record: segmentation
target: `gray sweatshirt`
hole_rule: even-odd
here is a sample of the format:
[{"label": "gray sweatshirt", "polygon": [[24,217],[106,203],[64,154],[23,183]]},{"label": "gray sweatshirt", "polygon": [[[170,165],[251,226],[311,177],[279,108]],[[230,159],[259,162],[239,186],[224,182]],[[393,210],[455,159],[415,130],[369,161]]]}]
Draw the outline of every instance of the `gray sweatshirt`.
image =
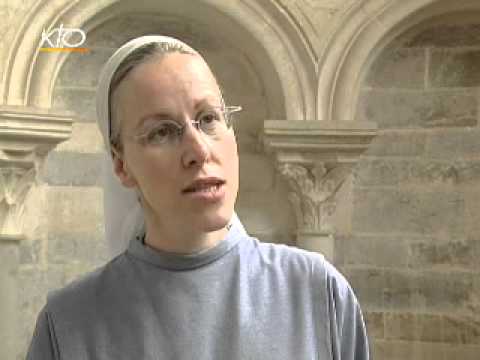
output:
[{"label": "gray sweatshirt", "polygon": [[215,247],[195,255],[182,256],[153,250],[138,240],[132,240],[127,251],[96,271],[49,295],[47,303],[39,315],[27,359],[32,360],[94,360],[148,359],[245,360],[322,359],[365,360],[369,358],[367,336],[359,305],[349,285],[342,275],[320,255],[287,246],[263,243],[247,235],[241,223],[236,219],[225,239]]}]

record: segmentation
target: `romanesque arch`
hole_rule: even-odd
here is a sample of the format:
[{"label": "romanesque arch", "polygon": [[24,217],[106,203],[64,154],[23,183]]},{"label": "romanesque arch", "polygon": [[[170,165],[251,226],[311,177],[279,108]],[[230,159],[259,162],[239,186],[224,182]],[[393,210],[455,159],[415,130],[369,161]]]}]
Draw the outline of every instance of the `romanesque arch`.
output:
[{"label": "romanesque arch", "polygon": [[145,1],[139,4],[114,0],[102,1],[86,0],[69,3],[65,6],[62,2],[40,1],[30,12],[18,34],[10,52],[3,90],[3,100],[6,105],[25,105],[43,108],[50,108],[52,101],[52,91],[56,76],[66,56],[62,53],[50,54],[47,58],[38,53],[40,35],[43,29],[48,29],[64,23],[72,27],[80,27],[88,32],[112,17],[131,12],[164,12],[192,18],[198,17],[209,22],[214,30],[222,29],[243,51],[253,54],[255,64],[260,67],[259,71],[265,84],[272,84],[268,90],[272,98],[281,98],[285,108],[274,115],[283,114],[286,118],[299,120],[315,118],[314,82],[315,78],[315,63],[308,43],[295,26],[278,8],[275,2],[270,2],[263,7],[254,1],[240,2],[208,1],[196,2],[177,2],[174,7],[170,2]]},{"label": "romanesque arch", "polygon": [[466,10],[476,10],[480,9],[480,2],[473,0],[452,1],[436,0],[365,0],[356,2],[345,12],[329,35],[327,45],[319,63],[318,101],[317,108],[318,119],[330,121],[354,120],[359,91],[363,75],[378,52],[394,37],[405,30],[431,17],[452,12]]}]

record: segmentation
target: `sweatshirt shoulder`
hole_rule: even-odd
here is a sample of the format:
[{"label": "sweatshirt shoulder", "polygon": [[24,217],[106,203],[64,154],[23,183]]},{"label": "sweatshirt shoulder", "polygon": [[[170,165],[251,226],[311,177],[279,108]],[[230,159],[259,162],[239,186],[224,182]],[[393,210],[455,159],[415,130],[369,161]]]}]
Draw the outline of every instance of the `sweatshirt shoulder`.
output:
[{"label": "sweatshirt shoulder", "polygon": [[253,238],[254,245],[258,250],[264,262],[268,264],[276,264],[284,268],[289,268],[297,270],[304,274],[308,272],[312,277],[312,281],[317,282],[317,284],[324,283],[330,290],[334,289],[340,293],[351,292],[351,288],[349,283],[336,267],[329,262],[322,254],[305,250],[292,246],[281,244],[263,243]]},{"label": "sweatshirt shoulder", "polygon": [[52,291],[47,296],[47,303],[46,308],[48,311],[59,310],[66,307],[70,308],[76,305],[88,303],[97,298],[112,286],[119,276],[119,271],[126,260],[126,256],[122,254],[113,259],[104,265],[94,270],[79,277],[63,287]]}]

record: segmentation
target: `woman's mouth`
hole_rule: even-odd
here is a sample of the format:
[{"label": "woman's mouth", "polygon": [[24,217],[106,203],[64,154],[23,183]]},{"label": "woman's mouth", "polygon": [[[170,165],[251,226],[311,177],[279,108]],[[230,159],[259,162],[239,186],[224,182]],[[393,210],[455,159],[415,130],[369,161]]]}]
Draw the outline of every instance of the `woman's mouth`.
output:
[{"label": "woman's mouth", "polygon": [[214,178],[210,178],[206,179],[200,179],[195,181],[181,192],[191,198],[213,202],[221,200],[225,194],[225,181],[220,179]]}]

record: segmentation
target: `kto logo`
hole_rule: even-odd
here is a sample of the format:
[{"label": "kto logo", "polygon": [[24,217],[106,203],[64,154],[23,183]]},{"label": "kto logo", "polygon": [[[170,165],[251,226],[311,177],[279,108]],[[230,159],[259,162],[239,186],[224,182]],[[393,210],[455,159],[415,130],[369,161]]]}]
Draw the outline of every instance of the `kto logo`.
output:
[{"label": "kto logo", "polygon": [[40,44],[40,51],[54,52],[56,51],[79,52],[86,52],[90,49],[81,46],[86,42],[86,34],[83,30],[76,28],[64,28],[63,23],[57,28],[53,29],[48,32],[44,29],[42,32],[42,36]]}]

